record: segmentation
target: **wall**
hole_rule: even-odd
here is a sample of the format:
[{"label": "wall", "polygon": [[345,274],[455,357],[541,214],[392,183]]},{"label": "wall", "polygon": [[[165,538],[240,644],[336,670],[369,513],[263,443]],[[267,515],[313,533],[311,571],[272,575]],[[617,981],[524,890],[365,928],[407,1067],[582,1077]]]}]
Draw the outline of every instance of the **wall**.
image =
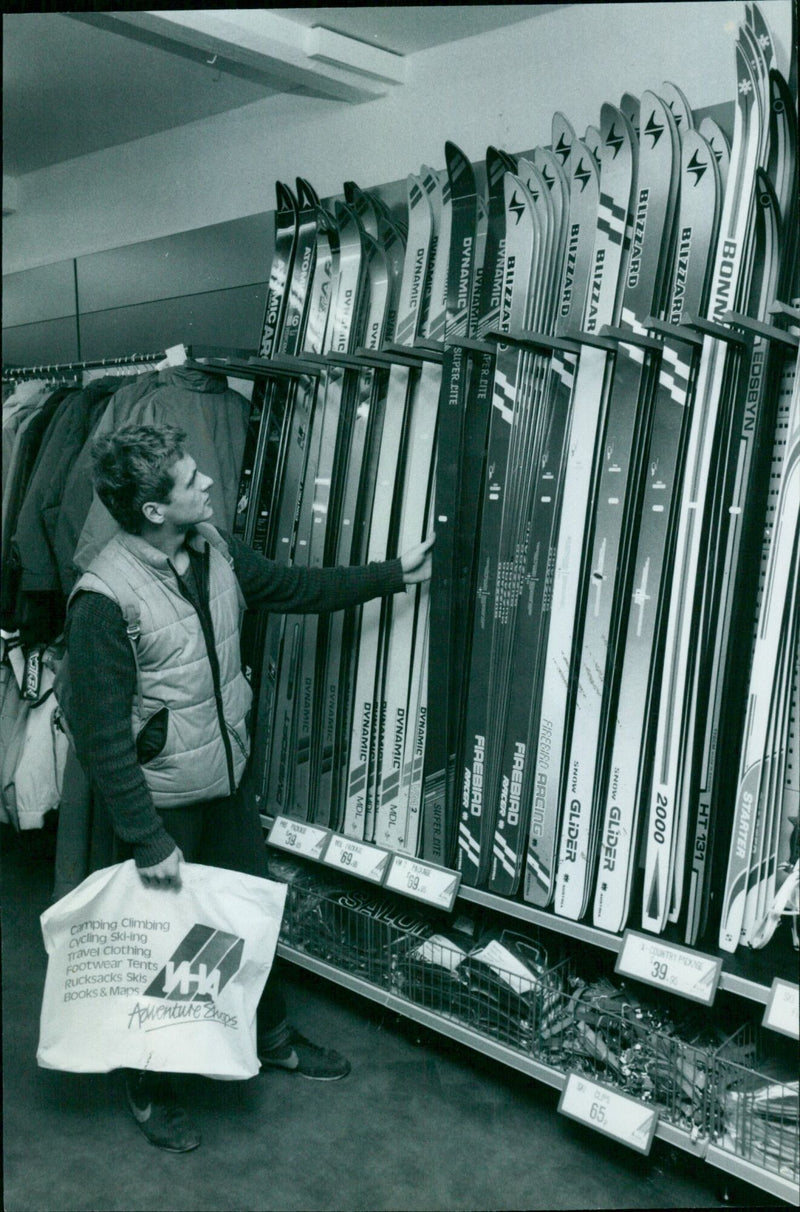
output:
[{"label": "wall", "polygon": [[[616,99],[623,89],[636,93],[670,78],[684,89],[695,108],[730,100],[734,95],[733,41],[746,5],[725,0],[702,3],[578,4],[493,32],[413,55],[409,82],[376,101],[354,106],[296,95],[278,96],[199,122],[54,166],[21,178],[19,212],[3,220],[4,273],[263,212],[273,206],[275,180],[307,175],[321,195],[336,194],[348,177],[366,186],[396,180],[426,162],[442,168],[444,139],[454,139],[473,160],[482,160],[487,143],[519,150],[548,140],[552,111],[561,108],[579,130],[597,119],[602,101]],[[789,48],[789,0],[767,0],[762,5],[780,45]]]},{"label": "wall", "polygon": [[[444,139],[452,139],[475,161],[482,160],[488,143],[518,151],[549,142],[552,112],[562,109],[579,131],[598,119],[601,102],[672,80],[684,90],[695,110],[731,101],[735,90],[733,46],[744,3],[715,0],[706,3],[580,4],[412,56],[409,82],[376,101],[354,106],[297,95],[272,97],[224,114],[45,169],[19,179],[19,212],[3,218],[4,271],[11,301],[26,297],[23,309],[5,304],[6,359],[19,362],[23,346],[44,347],[51,338],[60,348],[77,338],[75,306],[65,312],[63,298],[22,275],[44,265],[61,279],[73,267],[78,283],[81,356],[110,356],[136,348],[161,326],[165,344],[190,339],[213,344],[255,345],[249,330],[260,323],[270,255],[268,212],[274,201],[275,180],[307,176],[323,197],[338,194],[347,178],[366,186],[398,180],[424,162],[442,167]],[[762,5],[788,70],[789,0],[763,0]]]}]

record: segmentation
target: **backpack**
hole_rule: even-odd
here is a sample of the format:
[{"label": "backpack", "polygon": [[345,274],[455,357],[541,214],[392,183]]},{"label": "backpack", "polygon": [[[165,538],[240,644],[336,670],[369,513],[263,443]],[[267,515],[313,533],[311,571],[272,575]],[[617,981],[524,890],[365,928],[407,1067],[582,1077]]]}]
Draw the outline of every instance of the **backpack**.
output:
[{"label": "backpack", "polygon": [[[54,720],[56,725],[68,738],[74,750],[73,724],[74,711],[69,654],[64,633],[54,642],[53,649],[56,670],[53,691],[57,704]],[[126,632],[131,645],[136,671],[137,695],[140,714],[142,713],[142,695],[137,646],[141,631],[141,618],[139,604],[134,599],[123,603],[117,603],[122,611],[126,626]]]}]

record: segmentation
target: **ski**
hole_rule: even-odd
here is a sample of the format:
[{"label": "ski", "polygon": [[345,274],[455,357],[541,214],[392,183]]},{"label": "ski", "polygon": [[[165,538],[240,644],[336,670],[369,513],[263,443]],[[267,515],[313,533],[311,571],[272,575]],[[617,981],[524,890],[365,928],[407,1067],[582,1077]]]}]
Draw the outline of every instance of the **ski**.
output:
[{"label": "ski", "polygon": [[[362,607],[355,607],[343,616],[338,669],[336,647],[338,636],[337,617],[332,619],[332,634],[325,672],[325,701],[336,700],[336,738],[330,754],[324,748],[320,778],[320,797],[325,798],[328,760],[331,765],[331,823],[337,830],[343,830],[347,795],[349,741],[354,719],[354,692]],[[369,366],[361,373],[357,413],[364,407],[368,412],[359,482],[351,475],[348,481],[348,494],[343,503],[343,519],[353,519],[348,555],[346,527],[341,530],[344,545],[336,561],[362,565],[367,561],[373,505],[375,501],[379,455],[381,450],[389,377],[387,367]],[[387,275],[382,325],[377,326],[374,318],[367,326],[366,350],[375,353],[385,341],[392,341],[398,309],[406,242],[400,228],[386,217],[373,195],[363,194],[350,183],[348,198],[382,251]],[[377,290],[383,296],[382,272],[371,293],[372,300]],[[370,258],[371,274],[375,274],[378,262]],[[371,207],[372,216],[365,215],[364,205]],[[367,397],[367,388],[371,380],[371,394]]]},{"label": "ski", "polygon": [[[642,458],[652,420],[654,367],[646,349],[621,340],[607,413],[593,530],[589,596],[586,611],[569,766],[575,783],[575,798],[605,807],[594,910],[594,925],[617,932],[626,918],[636,827],[636,803],[618,804],[612,782],[608,801],[608,730],[615,716],[618,688],[617,643],[627,624],[631,545],[636,541],[643,469]],[[680,144],[672,112],[654,93],[644,92],[641,101],[641,138],[637,197],[620,327],[635,338],[647,335],[643,320],[660,310],[670,265],[669,254],[679,183]]]},{"label": "ski", "polygon": [[[346,427],[354,393],[353,370],[332,363],[322,368],[298,528],[295,562],[315,569],[325,565],[330,531],[335,529],[335,466],[341,431]],[[314,819],[311,772],[311,749],[315,718],[315,677],[318,637],[324,625],[322,616],[314,614],[287,617],[285,625],[292,638],[292,662],[285,662],[281,680],[286,693],[282,701],[289,729],[289,799],[292,815]],[[335,213],[339,235],[339,258],[337,279],[325,344],[326,355],[352,352],[361,341],[364,305],[364,233],[356,214],[345,204],[337,203]]]},{"label": "ski", "polygon": [[[429,585],[418,586],[395,601],[386,635],[379,717],[379,800],[375,829],[375,843],[396,850],[404,847],[410,787],[411,755],[419,725],[420,702],[410,702],[410,686],[422,654]],[[442,375],[441,365],[425,360],[412,390],[403,476],[398,488],[401,494],[398,543],[399,552],[424,538],[433,464],[437,414]],[[432,212],[434,248],[426,293],[427,312],[423,317],[424,339],[441,342],[444,332],[452,211],[449,185],[446,176],[428,168],[423,175],[423,187],[429,198]]]},{"label": "ski", "polygon": [[[259,378],[254,383],[247,445],[243,459],[237,502],[234,534],[252,546],[258,507],[254,486],[261,483],[266,447],[275,430],[280,434],[280,423],[276,425],[271,408],[275,385],[274,380]],[[297,203],[291,191],[279,181],[276,186],[275,238],[258,354],[266,359],[272,356],[282,326],[287,297],[287,287],[293,259],[297,227]]]},{"label": "ski", "polygon": [[[653,775],[647,811],[655,819],[656,807],[663,821],[665,837],[672,837],[683,780],[692,777],[685,746],[692,706],[689,672],[696,645],[694,616],[696,587],[701,574],[701,542],[704,525],[704,493],[710,477],[716,423],[722,392],[730,390],[729,381],[735,373],[739,355],[728,344],[710,336],[704,336],[687,441],[685,467],[677,518],[672,580],[666,611],[663,667],[658,702],[654,709]],[[741,281],[747,277],[746,266],[754,176],[758,160],[760,135],[755,96],[756,86],[739,37],[736,50],[738,88],[734,134],[727,188],[724,197],[708,312],[717,321],[740,297]]]},{"label": "ski", "polygon": [[[598,457],[611,378],[612,360],[608,350],[585,342],[581,352],[574,389],[574,410],[563,492],[570,506],[562,511],[557,539],[550,624],[544,661],[542,698],[543,710],[536,752],[547,750],[551,774],[542,787],[544,820],[561,822],[555,889],[555,909],[560,915],[576,919],[585,912],[591,868],[592,834],[590,806],[576,800],[567,761],[574,699],[576,660],[582,633],[581,601],[588,570],[586,534],[593,512],[593,469]],[[604,324],[618,323],[624,283],[623,274],[636,183],[638,148],[631,123],[614,106],[604,105],[601,112],[601,156],[598,210],[589,288],[582,324],[589,342]],[[525,898],[531,900],[541,894],[533,865],[526,869]]]},{"label": "ski", "polygon": [[[528,563],[522,608],[519,613],[511,667],[530,669],[531,694],[519,696],[519,710],[515,712],[512,698],[506,732],[490,889],[506,896],[515,894],[528,847],[528,865],[538,882],[547,888],[544,899],[549,900],[557,823],[546,819],[542,810],[549,760],[547,744],[537,744],[544,717],[541,696],[543,651],[549,625],[555,551],[554,535],[560,511],[577,357],[573,351],[556,349],[551,356],[543,403],[542,440],[535,464],[527,535]],[[591,151],[571,133],[564,138],[565,119],[556,114],[553,129],[553,146],[571,144],[566,176],[559,163],[547,164],[548,153],[537,153],[546,182],[562,177],[564,231],[557,234],[564,261],[554,267],[560,281],[554,295],[556,307],[552,328],[559,339],[580,328],[587,293],[599,195],[599,178]]]},{"label": "ski", "polygon": [[[612,804],[642,804],[648,801],[651,704],[659,676],[659,642],[662,605],[669,579],[675,506],[680,487],[687,420],[696,368],[693,347],[668,334],[663,343],[650,440],[644,460],[645,477],[637,550],[633,566],[627,632],[621,652],[620,688],[611,741],[610,780],[615,793],[607,798],[606,812]],[[684,121],[682,138],[678,241],[667,316],[674,327],[705,309],[720,213],[720,178],[716,160],[707,142]],[[662,905],[669,904],[668,875],[656,860],[666,849],[666,839],[658,806],[647,818],[643,831],[646,840],[645,888],[642,923],[646,929],[661,930]]]},{"label": "ski", "polygon": [[[474,885],[482,881],[488,872],[491,836],[484,815],[493,814],[494,778],[497,763],[489,733],[498,727],[493,713],[502,714],[502,707],[492,701],[491,684],[497,665],[498,630],[508,621],[507,611],[513,591],[513,568],[508,556],[508,527],[503,541],[503,522],[507,514],[509,463],[513,455],[512,440],[519,428],[529,356],[512,344],[500,344],[496,354],[481,519],[468,698],[464,729],[458,861],[464,883]],[[521,178],[507,173],[504,179],[505,249],[499,329],[504,332],[527,329],[531,300],[531,280],[541,252],[541,232],[533,198]],[[545,187],[539,193],[544,203]]]},{"label": "ski", "polygon": [[422,808],[427,850],[432,851],[431,859],[441,862],[445,850],[447,800],[452,797],[455,735],[462,689],[461,656],[454,639],[456,546],[459,475],[463,438],[463,417],[469,377],[469,359],[464,349],[451,343],[453,339],[466,336],[473,304],[474,264],[477,229],[477,198],[473,166],[453,143],[445,144],[445,154],[452,209],[452,223],[447,280],[445,342],[436,437],[435,520],[436,543],[432,555],[427,691],[437,708],[427,719],[424,753]]},{"label": "ski", "polygon": [[[330,283],[338,253],[338,243],[329,218],[310,198],[299,214],[298,238],[285,319],[277,351],[278,355],[295,356],[303,349],[315,354],[320,354],[328,321]],[[301,497],[317,390],[317,378],[304,374],[290,382],[279,472],[280,490],[269,529],[268,547],[279,564],[293,562]],[[272,615],[266,619],[261,657],[260,691],[253,747],[253,765],[258,781],[257,800],[266,812],[283,811],[288,791],[285,778],[278,784],[276,771],[282,761],[284,772],[288,753],[275,750],[275,712],[282,660],[284,616]],[[280,734],[283,744],[288,746],[288,731],[282,727]]]},{"label": "ski", "polygon": [[[356,655],[354,661],[356,670],[353,715],[348,748],[347,792],[343,831],[349,837],[373,840],[375,808],[375,768],[377,763],[379,674],[382,648],[382,632],[391,613],[392,603],[375,600],[362,605]],[[367,555],[369,560],[386,558],[396,552],[397,518],[393,504],[406,426],[407,403],[411,388],[419,373],[418,367],[395,363],[390,366],[382,432],[377,465]],[[428,197],[416,177],[411,176],[407,184],[409,224],[394,337],[396,343],[412,345],[420,321],[421,303],[432,238],[432,214]]]},{"label": "ski", "polygon": [[[340,671],[344,655],[344,638],[347,630],[345,612],[337,611],[328,618],[327,625],[320,629],[318,644],[314,717],[316,738],[312,766],[316,794],[314,798],[314,820],[326,826],[336,818],[336,801],[333,795],[335,748],[340,693],[346,698],[347,684]],[[368,450],[368,441],[377,424],[374,413],[381,403],[379,377],[373,367],[367,367],[357,372],[350,433],[342,433],[339,457],[341,465],[340,505],[336,513],[330,562],[339,566],[359,562],[358,505],[364,501],[361,487]],[[369,308],[364,328],[363,345],[368,350],[377,352],[384,340],[390,289],[387,256],[382,246],[367,233],[362,238],[366,260]]]},{"label": "ski", "polygon": [[[742,558],[763,529],[763,514],[766,507],[766,465],[757,456],[774,424],[777,395],[774,352],[767,341],[757,336],[748,350],[737,391],[731,394],[730,415],[726,416],[718,498],[718,543],[712,545],[703,592],[703,607],[706,630],[713,651],[706,682],[697,677],[703,699],[703,726],[696,731],[699,763],[690,796],[683,796],[676,853],[671,919],[676,921],[682,905],[684,840],[693,797],[697,795],[698,815],[706,816],[723,797],[720,776],[727,781],[728,771],[716,761],[722,743],[738,746],[745,703],[745,669],[729,660],[731,643],[754,598],[754,579],[751,561]],[[796,210],[796,121],[784,93],[778,88],[772,105],[765,64],[753,58],[753,66],[764,75],[764,103],[771,106],[766,159],[783,197],[776,194],[767,171],[759,167],[756,173],[756,205],[751,280],[743,311],[765,320],[781,285],[781,264],[786,262]],[[790,227],[784,230],[784,213]],[[778,84],[775,72],[771,86]]]}]

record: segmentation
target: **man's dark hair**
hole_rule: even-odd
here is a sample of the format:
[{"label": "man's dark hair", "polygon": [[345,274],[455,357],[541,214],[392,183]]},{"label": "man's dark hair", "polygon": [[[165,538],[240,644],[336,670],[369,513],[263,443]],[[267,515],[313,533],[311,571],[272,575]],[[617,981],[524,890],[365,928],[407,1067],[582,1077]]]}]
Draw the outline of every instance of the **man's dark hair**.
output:
[{"label": "man's dark hair", "polygon": [[185,432],[170,424],[157,425],[127,425],[110,434],[98,437],[93,443],[94,483],[100,499],[124,531],[141,534],[145,520],[142,510],[143,504],[149,501],[166,503],[174,486],[172,471],[175,464],[184,454]]}]

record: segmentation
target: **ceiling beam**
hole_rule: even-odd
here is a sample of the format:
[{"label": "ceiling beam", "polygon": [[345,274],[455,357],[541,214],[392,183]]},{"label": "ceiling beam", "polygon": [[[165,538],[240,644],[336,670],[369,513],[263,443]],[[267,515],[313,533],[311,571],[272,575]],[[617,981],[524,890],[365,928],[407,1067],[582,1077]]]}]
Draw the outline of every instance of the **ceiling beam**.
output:
[{"label": "ceiling beam", "polygon": [[263,8],[210,10],[70,12],[69,17],[136,39],[223,71],[260,82],[275,91],[301,91],[353,103],[361,102],[385,95],[391,86],[406,81],[406,58],[326,29],[307,27]]}]

